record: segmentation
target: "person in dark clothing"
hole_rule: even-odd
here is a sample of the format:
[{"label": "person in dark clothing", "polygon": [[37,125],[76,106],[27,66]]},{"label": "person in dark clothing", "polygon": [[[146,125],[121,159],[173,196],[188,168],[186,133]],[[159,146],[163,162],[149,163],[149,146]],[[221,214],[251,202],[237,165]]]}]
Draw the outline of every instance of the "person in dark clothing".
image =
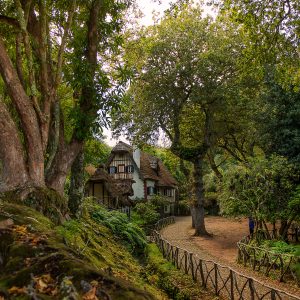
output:
[{"label": "person in dark clothing", "polygon": [[250,235],[253,235],[255,226],[255,223],[252,217],[249,217],[249,229]]}]

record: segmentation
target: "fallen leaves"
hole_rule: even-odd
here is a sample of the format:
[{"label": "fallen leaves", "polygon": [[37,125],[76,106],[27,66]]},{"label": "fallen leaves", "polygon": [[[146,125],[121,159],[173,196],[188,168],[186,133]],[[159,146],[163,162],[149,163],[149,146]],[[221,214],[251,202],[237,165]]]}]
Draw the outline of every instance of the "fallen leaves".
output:
[{"label": "fallen leaves", "polygon": [[101,283],[95,280],[94,280],[89,283],[85,281],[81,281],[81,284],[84,289],[89,289],[82,297],[83,300],[99,300],[110,299],[110,297],[102,290],[100,288]]},{"label": "fallen leaves", "polygon": [[15,225],[13,231],[20,235],[24,235],[27,234],[27,226],[23,225],[22,226],[20,225]]},{"label": "fallen leaves", "polygon": [[57,295],[58,291],[57,286],[55,281],[51,276],[50,274],[46,274],[36,277],[33,278],[35,282],[35,289],[40,293],[49,295],[53,296]]},{"label": "fallen leaves", "polygon": [[12,287],[8,290],[8,291],[10,295],[17,295],[26,294],[27,292],[27,291],[26,287],[22,287],[22,288],[14,286]]},{"label": "fallen leaves", "polygon": [[[58,294],[57,282],[52,278],[50,274],[44,274],[40,276],[33,277],[33,285],[34,289],[37,293],[44,294],[51,296],[54,296]],[[28,294],[28,289],[25,287],[21,287],[12,286],[8,291],[10,295],[14,295],[15,296],[24,294]],[[2,300],[1,297],[0,300]]]},{"label": "fallen leaves", "polygon": [[95,285],[93,288],[83,295],[82,299],[85,300],[98,300],[98,297],[96,296],[97,288]]},{"label": "fallen leaves", "polygon": [[18,237],[18,241],[25,243],[27,243],[34,247],[35,247],[46,242],[46,236],[43,236],[37,235],[28,231],[28,227],[25,225],[19,226],[21,225],[15,225],[13,228],[14,233],[16,233]]}]

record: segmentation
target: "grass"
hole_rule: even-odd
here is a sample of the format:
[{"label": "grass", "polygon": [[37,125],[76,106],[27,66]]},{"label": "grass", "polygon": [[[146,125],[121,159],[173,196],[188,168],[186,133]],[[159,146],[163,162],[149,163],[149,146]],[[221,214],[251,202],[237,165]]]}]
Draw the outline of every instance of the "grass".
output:
[{"label": "grass", "polygon": [[144,272],[144,276],[151,284],[156,286],[164,290],[168,295],[171,299],[178,300],[210,299],[214,299],[211,293],[201,288],[198,283],[194,282],[190,276],[184,274],[164,258],[155,244],[149,244],[148,249],[148,255],[146,267]]}]

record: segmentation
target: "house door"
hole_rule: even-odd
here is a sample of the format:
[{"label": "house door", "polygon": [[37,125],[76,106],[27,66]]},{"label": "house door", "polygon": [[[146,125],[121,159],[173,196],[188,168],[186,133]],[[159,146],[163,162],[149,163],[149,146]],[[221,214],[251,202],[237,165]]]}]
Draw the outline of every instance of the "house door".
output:
[{"label": "house door", "polygon": [[94,192],[93,196],[101,203],[105,202],[104,201],[103,196],[104,189],[103,191],[103,183],[94,183],[94,187],[93,192]]}]

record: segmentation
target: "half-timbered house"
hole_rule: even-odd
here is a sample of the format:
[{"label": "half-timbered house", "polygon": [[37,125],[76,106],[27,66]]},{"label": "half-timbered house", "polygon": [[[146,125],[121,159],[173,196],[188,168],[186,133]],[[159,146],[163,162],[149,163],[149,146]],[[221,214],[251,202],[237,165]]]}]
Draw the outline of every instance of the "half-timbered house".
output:
[{"label": "half-timbered house", "polygon": [[119,182],[123,182],[126,185],[132,184],[133,194],[128,197],[132,200],[143,199],[148,200],[156,194],[162,195],[171,203],[165,207],[165,214],[172,213],[174,210],[174,206],[178,191],[177,182],[164,165],[160,159],[147,153],[141,152],[139,148],[134,148],[123,142],[119,142],[112,150],[106,166],[108,172],[113,179]]},{"label": "half-timbered house", "polygon": [[129,206],[131,205],[129,197],[133,195],[132,185],[133,181],[122,181],[116,180],[108,174],[104,165],[100,165],[97,169],[91,166],[87,166],[86,170],[90,177],[86,185],[86,196],[92,196],[100,203],[104,205],[109,208],[117,208]]}]

